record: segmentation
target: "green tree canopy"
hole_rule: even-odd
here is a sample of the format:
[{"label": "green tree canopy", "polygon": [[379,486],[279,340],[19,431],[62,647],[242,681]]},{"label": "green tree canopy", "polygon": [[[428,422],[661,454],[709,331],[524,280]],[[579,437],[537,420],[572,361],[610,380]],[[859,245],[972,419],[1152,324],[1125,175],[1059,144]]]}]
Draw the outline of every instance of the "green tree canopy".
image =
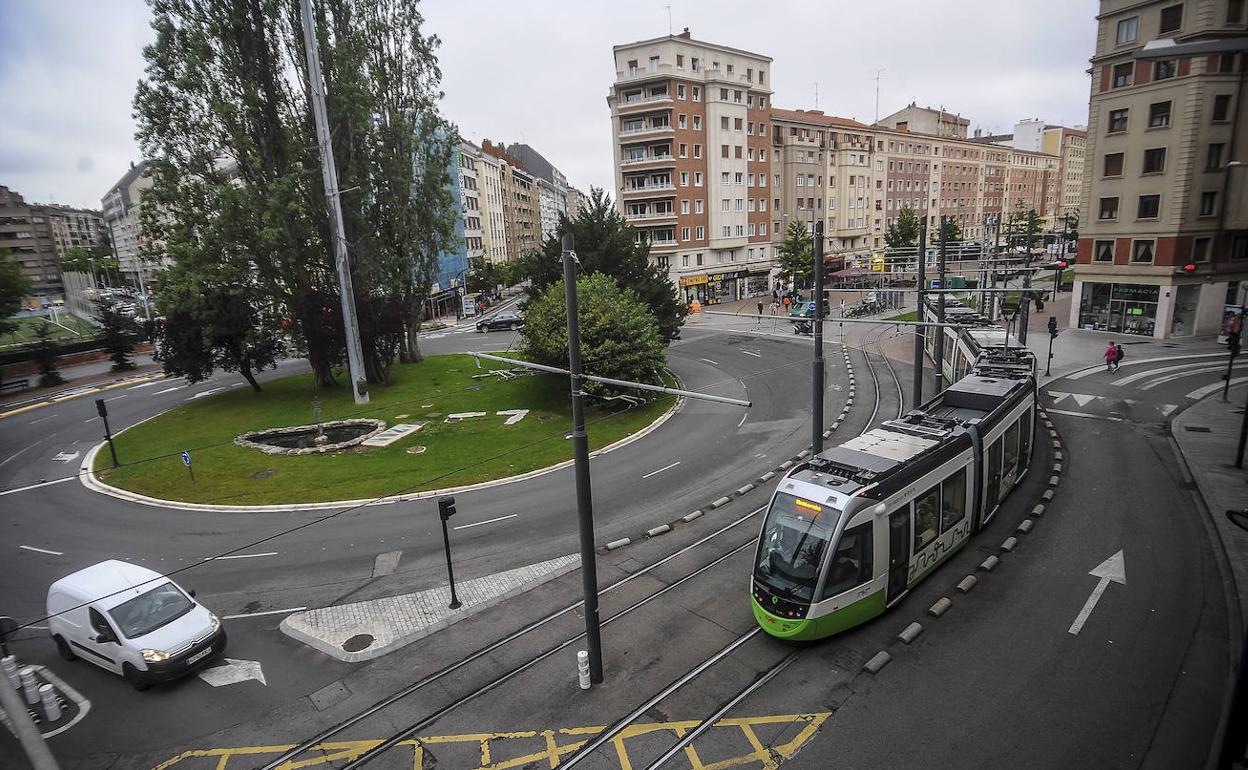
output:
[{"label": "green tree canopy", "polygon": [[946,217],[942,219],[938,235],[938,242],[953,243],[962,240],[962,231],[956,219],[952,217]]},{"label": "green tree canopy", "polygon": [[644,303],[656,320],[662,339],[669,341],[677,337],[687,311],[665,270],[650,263],[648,245],[637,240],[636,231],[615,209],[610,199],[601,189],[591,188],[589,204],[575,219],[562,218],[555,236],[546,240],[541,251],[522,255],[519,261],[519,274],[530,279],[530,297],[542,296],[550,286],[562,280],[561,238],[566,233],[572,234],[581,273],[585,275],[605,274],[633,292]]},{"label": "green tree canopy", "polygon": [[7,333],[17,326],[9,319],[21,309],[21,300],[29,293],[31,285],[29,278],[22,274],[20,266],[16,261],[10,261],[8,248],[0,249],[0,333]]},{"label": "green tree canopy", "polygon": [[805,286],[813,276],[813,261],[811,237],[804,221],[794,219],[788,226],[785,239],[778,248],[780,268],[785,274],[789,275],[795,286]]},{"label": "green tree canopy", "polygon": [[891,248],[901,248],[917,246],[919,234],[919,221],[914,209],[909,206],[903,206],[899,211],[895,221],[888,226],[885,235],[886,245]]},{"label": "green tree canopy", "polygon": [[[579,278],[577,282],[582,356],[585,372],[596,375],[657,384],[665,361],[664,342],[657,321],[639,296],[629,288],[624,288],[611,276],[599,272]],[[568,340],[564,282],[560,280],[551,284],[527,306],[524,333],[526,355],[534,362],[563,367],[568,366]],[[586,387],[592,392],[605,392],[605,387],[591,383]]]},{"label": "green tree canopy", "polygon": [[130,357],[140,331],[134,321],[119,312],[115,301],[111,299],[101,299],[96,301],[96,316],[101,326],[101,340],[105,351],[109,353],[112,362],[111,371],[115,372],[132,370],[136,368]]}]

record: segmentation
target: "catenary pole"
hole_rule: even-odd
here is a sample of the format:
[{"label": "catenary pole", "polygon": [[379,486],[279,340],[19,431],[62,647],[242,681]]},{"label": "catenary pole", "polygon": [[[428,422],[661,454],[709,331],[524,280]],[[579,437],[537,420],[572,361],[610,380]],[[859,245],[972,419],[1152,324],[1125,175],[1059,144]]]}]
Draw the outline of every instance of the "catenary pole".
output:
[{"label": "catenary pole", "polygon": [[[940,221],[940,239],[937,264],[939,287],[943,293],[937,295],[936,314],[938,323],[943,323],[945,319],[945,297],[944,290],[947,289],[946,282],[946,254],[947,244],[945,223],[947,218],[942,215]],[[944,390],[944,380],[943,369],[945,334],[940,330],[933,331],[934,339],[934,361],[935,365],[934,386],[934,395],[938,394]]]},{"label": "catenary pole", "polygon": [[[927,225],[928,219],[925,214],[920,221],[919,232],[919,240],[916,264],[917,290],[917,320],[925,320],[925,257],[927,238]],[[912,407],[916,409],[922,404],[922,381],[924,350],[924,330],[922,326],[916,327],[914,345],[914,365]]]},{"label": "catenary pole", "polygon": [[565,290],[569,351],[569,363],[573,424],[572,438],[574,455],[576,497],[578,514],[583,584],[586,638],[589,649],[591,683],[603,682],[603,667],[600,632],[599,610],[591,487],[590,482],[588,441],[584,417],[582,367],[579,334],[579,317],[573,236],[569,233],[562,236],[562,262]]},{"label": "catenary pole", "polygon": [[822,218],[813,225],[813,264],[815,293],[814,356],[812,368],[812,453],[817,454],[823,451],[823,432],[824,428],[823,409],[825,382],[825,366],[823,352],[823,337],[824,267],[823,263],[824,245],[824,223]]},{"label": "catenary pole", "polygon": [[59,766],[45,742],[41,733],[31,719],[27,708],[16,690],[6,678],[0,677],[0,710],[7,715],[9,725],[14,732],[33,770],[57,770]]},{"label": "catenary pole", "polygon": [[[1029,289],[1031,285],[1031,276],[1030,265],[1032,257],[1032,253],[1036,214],[1034,209],[1030,209],[1027,220],[1026,251],[1024,266],[1024,290]],[[1026,345],[1031,299],[1029,293],[1024,291],[1019,307],[1017,337],[1021,346]]]},{"label": "catenary pole", "polygon": [[311,0],[302,0],[302,17],[307,67],[316,130],[322,164],[323,181],[329,209],[329,219],[339,282],[340,296],[353,397],[356,404],[367,404],[369,397],[361,350],[361,345],[336,172],[325,102],[324,82],[320,62]]}]

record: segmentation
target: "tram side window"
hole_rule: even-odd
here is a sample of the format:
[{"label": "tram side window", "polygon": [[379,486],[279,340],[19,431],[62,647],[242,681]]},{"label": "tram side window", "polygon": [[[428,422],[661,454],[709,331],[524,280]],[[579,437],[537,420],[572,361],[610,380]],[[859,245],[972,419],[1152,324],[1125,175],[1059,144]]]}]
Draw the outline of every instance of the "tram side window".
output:
[{"label": "tram side window", "polygon": [[963,468],[953,474],[942,482],[941,533],[945,533],[966,516],[967,506],[966,500],[967,478],[967,469]]},{"label": "tram side window", "polygon": [[1021,467],[1027,467],[1029,464],[1032,436],[1032,410],[1029,408],[1023,415],[1020,420],[1020,461]]},{"label": "tram side window", "polygon": [[821,598],[826,599],[847,591],[871,580],[873,576],[873,552],[872,521],[843,531],[832,560]]},{"label": "tram side window", "polygon": [[916,554],[937,537],[939,526],[939,509],[940,485],[936,485],[914,501],[914,550]]},{"label": "tram side window", "polygon": [[1019,424],[1016,422],[1007,428],[1004,434],[1004,454],[1002,471],[1003,475],[1008,475],[1015,471],[1019,455]]}]

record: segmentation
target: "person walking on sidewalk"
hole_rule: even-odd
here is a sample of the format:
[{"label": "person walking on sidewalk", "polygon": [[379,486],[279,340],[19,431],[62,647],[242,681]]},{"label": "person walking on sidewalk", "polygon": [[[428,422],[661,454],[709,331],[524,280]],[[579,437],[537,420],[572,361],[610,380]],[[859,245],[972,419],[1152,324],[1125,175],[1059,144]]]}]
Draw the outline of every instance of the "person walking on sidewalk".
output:
[{"label": "person walking on sidewalk", "polygon": [[1118,371],[1121,362],[1125,356],[1125,352],[1121,345],[1116,343],[1115,346],[1115,351],[1114,372]]},{"label": "person walking on sidewalk", "polygon": [[1116,371],[1119,359],[1119,349],[1112,340],[1110,341],[1103,354],[1107,369],[1107,372],[1111,372]]},{"label": "person walking on sidewalk", "polygon": [[764,308],[764,304],[760,299],[757,303],[757,312],[759,316],[763,315]]}]

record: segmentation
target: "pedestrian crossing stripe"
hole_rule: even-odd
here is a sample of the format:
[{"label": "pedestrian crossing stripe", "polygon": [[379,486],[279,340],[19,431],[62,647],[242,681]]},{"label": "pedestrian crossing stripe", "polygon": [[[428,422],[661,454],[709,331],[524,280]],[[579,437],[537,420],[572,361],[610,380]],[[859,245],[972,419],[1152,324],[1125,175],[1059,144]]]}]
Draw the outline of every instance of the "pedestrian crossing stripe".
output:
[{"label": "pedestrian crossing stripe", "polygon": [[1050,397],[1053,404],[1057,404],[1070,397],[1081,407],[1085,407],[1092,402],[1103,399],[1117,403],[1122,403],[1132,407],[1148,405],[1153,406],[1160,410],[1163,416],[1167,416],[1178,406],[1171,404],[1156,404],[1135,399],[1118,399],[1110,396],[1070,393],[1048,390],[1047,393]]},{"label": "pedestrian crossing stripe", "polygon": [[[392,750],[410,753],[410,765],[405,757],[405,766],[424,768],[427,753],[434,760],[433,750],[439,746],[444,752],[456,746],[480,755],[476,770],[502,770],[532,766],[558,767],[561,761],[605,729],[605,725],[556,729],[417,737],[398,742]],[[724,770],[737,767],[773,770],[794,757],[831,715],[831,711],[723,719],[715,722],[703,737],[718,749],[735,746],[744,749],[739,754],[704,763],[692,744],[684,750],[691,767],[706,770]],[[294,745],[241,747],[187,750],[155,766],[152,770],[166,770],[174,766],[181,770],[230,770],[229,761],[236,757],[258,758],[267,755],[277,755],[293,749]],[[630,770],[637,765],[629,756],[629,741],[666,732],[677,740],[703,724],[698,720],[632,724],[610,740],[613,754],[602,758],[617,763],[621,770]],[[384,741],[376,739],[322,743],[312,747],[303,757],[279,766],[284,770],[350,762]],[[787,736],[796,731],[786,743],[766,742],[758,736],[758,728],[778,728]]]}]

